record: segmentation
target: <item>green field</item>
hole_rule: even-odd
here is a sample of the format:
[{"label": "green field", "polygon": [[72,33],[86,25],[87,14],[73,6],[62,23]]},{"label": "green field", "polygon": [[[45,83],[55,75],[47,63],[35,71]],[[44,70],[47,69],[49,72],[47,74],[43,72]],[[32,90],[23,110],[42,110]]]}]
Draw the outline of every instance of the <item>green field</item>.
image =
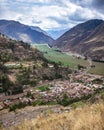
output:
[{"label": "green field", "polygon": [[[59,51],[58,49],[54,48],[50,48],[45,44],[40,44],[42,45],[38,44],[35,44],[35,48],[36,47],[41,51],[43,52],[44,56],[48,59],[52,61],[58,62],[62,62],[63,65],[68,66],[72,68],[77,68],[78,63],[79,64],[85,66],[89,65],[88,64],[88,61],[83,59],[79,59],[74,56],[65,54]],[[90,73],[98,74],[100,75],[104,75],[104,63],[94,62],[93,61],[93,65],[95,65],[95,68],[92,68],[90,71]]]},{"label": "green field", "polygon": [[98,62],[92,62],[93,65],[95,65],[95,68],[91,68],[91,70],[89,72],[93,74],[103,75],[104,77],[104,63]]},{"label": "green field", "polygon": [[77,67],[78,64],[85,65],[85,66],[88,65],[88,62],[82,59],[78,59],[74,57],[71,55],[69,55],[59,52],[59,50],[55,48],[50,48],[46,45],[35,45],[39,50],[43,52],[45,57],[50,60],[53,61],[58,62],[62,62],[64,65],[72,67]]}]

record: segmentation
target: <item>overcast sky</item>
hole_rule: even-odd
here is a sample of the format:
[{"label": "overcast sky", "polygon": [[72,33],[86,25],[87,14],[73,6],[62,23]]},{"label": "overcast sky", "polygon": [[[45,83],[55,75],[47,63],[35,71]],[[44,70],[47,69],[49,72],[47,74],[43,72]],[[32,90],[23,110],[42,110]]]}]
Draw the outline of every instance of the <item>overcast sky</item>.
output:
[{"label": "overcast sky", "polygon": [[38,26],[45,30],[51,30],[51,29],[55,30],[59,30],[73,27],[74,26],[79,23],[86,21],[90,19],[103,19],[104,21],[104,0],[0,0],[0,19],[15,20],[25,24],[34,26]]}]

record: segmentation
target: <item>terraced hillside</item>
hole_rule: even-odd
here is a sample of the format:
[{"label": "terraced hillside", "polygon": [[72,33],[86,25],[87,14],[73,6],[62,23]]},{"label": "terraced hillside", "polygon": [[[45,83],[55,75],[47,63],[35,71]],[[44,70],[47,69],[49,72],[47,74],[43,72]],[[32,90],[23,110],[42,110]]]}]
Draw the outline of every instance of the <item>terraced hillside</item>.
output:
[{"label": "terraced hillside", "polygon": [[[47,80],[51,80],[59,78],[63,78],[67,77],[67,72],[68,74],[67,68],[63,68],[56,63],[52,62],[50,62],[43,56],[42,52],[38,51],[37,49],[30,46],[29,44],[13,40],[12,40],[1,34],[0,35],[0,75],[0,81],[1,85],[0,90],[1,92],[5,92],[7,94],[14,94],[23,92],[23,87],[25,88],[29,87],[33,87],[41,81]],[[50,67],[51,66],[53,67]]]}]

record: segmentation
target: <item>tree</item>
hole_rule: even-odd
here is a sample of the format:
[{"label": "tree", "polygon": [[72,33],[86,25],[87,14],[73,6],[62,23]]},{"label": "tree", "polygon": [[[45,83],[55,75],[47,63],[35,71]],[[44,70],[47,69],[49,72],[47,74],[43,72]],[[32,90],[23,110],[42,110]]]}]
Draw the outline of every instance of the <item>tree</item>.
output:
[{"label": "tree", "polygon": [[3,93],[4,91],[6,96],[8,90],[12,84],[11,82],[6,75],[2,75],[1,77],[0,75],[0,82],[2,83]]}]

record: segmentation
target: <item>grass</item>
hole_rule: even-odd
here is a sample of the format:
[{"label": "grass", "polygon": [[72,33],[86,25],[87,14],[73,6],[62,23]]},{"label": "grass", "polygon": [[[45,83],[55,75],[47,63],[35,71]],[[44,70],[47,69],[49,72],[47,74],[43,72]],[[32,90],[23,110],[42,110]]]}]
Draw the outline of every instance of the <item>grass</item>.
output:
[{"label": "grass", "polygon": [[[87,66],[88,64],[88,62],[86,60],[82,59],[78,59],[71,55],[64,54],[59,51],[58,49],[54,48],[49,48],[46,44],[44,45],[45,44],[39,45],[36,44],[35,46],[41,51],[43,52],[45,57],[50,60],[53,61],[58,62],[62,62],[63,65],[68,66],[72,68],[77,68],[78,64],[82,65],[83,66]],[[104,75],[104,63],[98,62],[93,62],[93,66],[94,64],[95,66],[94,68],[90,68],[92,69],[88,72],[91,73],[100,75]]]},{"label": "grass", "polygon": [[42,92],[50,90],[49,86],[50,88],[50,85],[43,85],[45,86],[41,86],[36,89],[40,90]]},{"label": "grass", "polygon": [[85,65],[85,67],[88,63],[88,62],[82,59],[77,59],[71,55],[68,55],[61,52],[57,49],[55,48],[50,48],[46,45],[35,45],[39,50],[43,52],[45,57],[50,60],[53,61],[58,62],[56,63],[61,62],[63,63],[61,64],[65,64],[63,65],[77,68],[77,66],[80,62],[81,65]]},{"label": "grass", "polygon": [[102,75],[104,76],[104,63],[100,62],[92,62],[93,65],[95,65],[95,68],[91,68],[91,70],[89,72],[93,74]]},{"label": "grass", "polygon": [[55,114],[41,115],[36,118],[37,119],[33,119],[30,121],[26,121],[17,126],[11,128],[10,130],[104,130],[104,104],[102,103],[97,103],[99,104],[88,105],[82,106],[84,107],[79,107],[70,111],[71,112],[64,113],[66,112],[59,114]]},{"label": "grass", "polygon": [[82,107],[86,104],[82,101],[78,101],[80,102],[76,102],[72,104],[71,103],[71,107],[75,109],[75,108],[80,107]]}]

